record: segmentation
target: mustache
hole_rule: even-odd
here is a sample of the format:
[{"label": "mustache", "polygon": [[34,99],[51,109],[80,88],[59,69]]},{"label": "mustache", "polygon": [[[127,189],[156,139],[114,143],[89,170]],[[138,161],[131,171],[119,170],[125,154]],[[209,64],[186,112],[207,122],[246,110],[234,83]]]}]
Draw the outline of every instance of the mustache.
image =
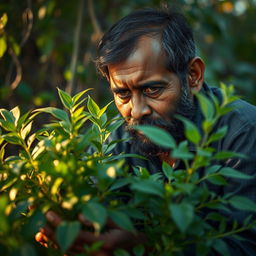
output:
[{"label": "mustache", "polygon": [[144,125],[155,126],[165,129],[163,128],[168,128],[171,124],[172,126],[172,122],[168,121],[170,122],[164,120],[160,118],[156,118],[152,119],[152,118],[145,117],[140,120],[131,120],[126,123],[126,128],[130,133],[135,134],[139,132],[132,127],[138,125]]}]

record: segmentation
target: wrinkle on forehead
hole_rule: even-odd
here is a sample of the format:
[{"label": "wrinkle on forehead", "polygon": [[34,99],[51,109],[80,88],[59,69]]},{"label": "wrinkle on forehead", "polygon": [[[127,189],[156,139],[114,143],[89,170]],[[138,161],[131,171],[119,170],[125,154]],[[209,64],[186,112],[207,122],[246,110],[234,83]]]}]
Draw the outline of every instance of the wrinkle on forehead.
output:
[{"label": "wrinkle on forehead", "polygon": [[161,72],[165,69],[165,65],[163,65],[164,61],[166,57],[161,45],[160,40],[154,37],[144,36],[139,39],[139,40],[134,50],[128,57],[125,61],[118,63],[111,64],[108,66],[110,77],[110,79],[116,83],[124,83],[128,84],[137,83],[147,77],[151,74],[156,74],[157,72]]}]

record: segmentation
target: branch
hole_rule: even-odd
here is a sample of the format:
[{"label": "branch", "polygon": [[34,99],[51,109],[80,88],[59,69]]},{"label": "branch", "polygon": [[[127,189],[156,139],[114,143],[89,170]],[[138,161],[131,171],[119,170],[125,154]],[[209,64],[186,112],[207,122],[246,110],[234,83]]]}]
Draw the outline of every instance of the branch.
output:
[{"label": "branch", "polygon": [[94,41],[98,42],[101,37],[103,33],[96,16],[93,2],[92,0],[88,0],[88,8],[89,14],[92,24],[94,31],[93,41]]},{"label": "branch", "polygon": [[[12,58],[12,61],[14,61],[10,64],[9,69],[7,73],[5,81],[8,86],[10,83],[10,86],[13,91],[19,84],[22,78],[22,68],[19,60],[17,56],[11,46],[10,45],[8,52]],[[33,25],[33,13],[31,9],[31,0],[27,0],[28,6],[22,15],[24,23],[27,22],[28,25],[27,26],[23,37],[20,44],[20,49],[24,46],[28,39],[31,33]],[[15,64],[16,68],[16,76],[13,82],[11,84],[11,78],[13,71],[13,64]]]},{"label": "branch", "polygon": [[14,65],[15,63],[16,69],[16,75],[14,80],[10,85],[11,89],[14,90],[19,84],[22,78],[22,68],[19,60],[13,49],[10,47],[8,51],[10,55],[12,58]]},{"label": "branch", "polygon": [[84,4],[84,0],[80,0],[79,2],[78,9],[78,13],[77,22],[75,30],[74,41],[74,45],[71,60],[71,68],[70,66],[71,72],[71,79],[68,84],[66,90],[69,94],[73,94],[75,91],[75,82],[77,63],[78,55],[80,42],[81,28],[83,14]]}]

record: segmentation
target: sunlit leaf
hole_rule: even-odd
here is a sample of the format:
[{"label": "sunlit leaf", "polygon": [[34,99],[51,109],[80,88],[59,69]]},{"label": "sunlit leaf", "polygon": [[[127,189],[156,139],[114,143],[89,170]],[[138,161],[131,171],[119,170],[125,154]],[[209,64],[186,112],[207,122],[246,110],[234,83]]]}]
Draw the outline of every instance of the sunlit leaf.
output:
[{"label": "sunlit leaf", "polygon": [[17,126],[18,121],[20,117],[20,110],[18,106],[17,106],[11,110],[12,113],[15,119],[15,123]]},{"label": "sunlit leaf", "polygon": [[2,30],[5,26],[7,24],[8,18],[7,14],[5,13],[4,12],[0,19],[0,30]]},{"label": "sunlit leaf", "polygon": [[24,140],[26,137],[30,132],[32,128],[32,125],[33,121],[32,121],[26,125],[21,131],[21,136]]},{"label": "sunlit leaf", "polygon": [[5,109],[0,109],[0,112],[4,119],[5,120],[11,123],[15,123],[15,118],[12,112]]},{"label": "sunlit leaf", "polygon": [[58,88],[56,89],[58,89],[58,93],[62,103],[67,109],[71,109],[72,105],[72,99],[70,95],[64,91]]},{"label": "sunlit leaf", "polygon": [[99,115],[98,117],[100,110],[100,108],[99,107],[93,99],[89,96],[88,95],[87,107],[90,113],[95,117],[99,118]]},{"label": "sunlit leaf", "polygon": [[74,96],[73,95],[72,101],[73,99],[74,104],[77,103],[78,100],[86,93],[90,90],[92,90],[92,88],[91,88],[84,90],[78,93]]},{"label": "sunlit leaf", "polygon": [[20,145],[21,143],[21,141],[17,133],[13,132],[14,133],[9,133],[5,135],[2,135],[2,136],[5,140],[6,141],[9,143],[13,144],[17,144]]},{"label": "sunlit leaf", "polygon": [[7,47],[6,38],[4,37],[0,37],[0,58],[3,57],[3,56],[5,53],[7,49]]},{"label": "sunlit leaf", "polygon": [[114,102],[112,101],[110,102],[105,106],[101,109],[100,110],[98,114],[98,117],[101,117],[105,112],[109,106],[110,105]]}]

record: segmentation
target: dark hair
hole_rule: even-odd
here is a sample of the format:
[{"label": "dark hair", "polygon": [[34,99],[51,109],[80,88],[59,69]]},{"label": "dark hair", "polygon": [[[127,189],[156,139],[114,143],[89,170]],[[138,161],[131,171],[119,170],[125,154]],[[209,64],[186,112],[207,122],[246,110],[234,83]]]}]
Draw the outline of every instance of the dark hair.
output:
[{"label": "dark hair", "polygon": [[179,12],[168,10],[145,9],[136,11],[123,18],[111,27],[105,34],[101,40],[98,47],[98,57],[96,60],[96,65],[98,70],[104,77],[108,77],[108,65],[120,62],[125,61],[135,48],[140,37],[146,35],[159,37],[163,48],[167,57],[167,69],[177,74],[181,79],[187,71],[189,61],[195,56],[195,48],[192,30],[188,25],[184,16]]}]

